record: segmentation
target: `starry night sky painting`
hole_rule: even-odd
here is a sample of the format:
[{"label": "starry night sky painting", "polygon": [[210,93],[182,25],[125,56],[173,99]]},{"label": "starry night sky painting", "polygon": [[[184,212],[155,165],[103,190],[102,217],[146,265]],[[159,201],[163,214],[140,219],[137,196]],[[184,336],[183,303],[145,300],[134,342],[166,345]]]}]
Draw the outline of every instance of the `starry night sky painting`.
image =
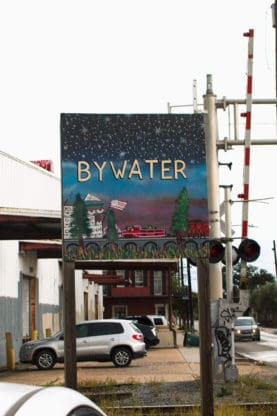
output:
[{"label": "starry night sky painting", "polygon": [[[130,258],[162,258],[175,256],[181,237],[196,237],[207,235],[208,214],[207,203],[207,180],[204,126],[204,114],[61,114],[61,143],[63,218],[63,238],[65,253],[65,261],[88,259],[92,260]],[[166,241],[169,246],[171,237],[171,253],[161,248],[158,240]],[[185,224],[179,233],[174,231],[180,223]],[[80,212],[85,212],[86,219],[77,218]],[[147,245],[153,248],[146,253],[142,249]],[[181,215],[186,216],[182,222]],[[175,228],[171,225],[175,222]]]}]

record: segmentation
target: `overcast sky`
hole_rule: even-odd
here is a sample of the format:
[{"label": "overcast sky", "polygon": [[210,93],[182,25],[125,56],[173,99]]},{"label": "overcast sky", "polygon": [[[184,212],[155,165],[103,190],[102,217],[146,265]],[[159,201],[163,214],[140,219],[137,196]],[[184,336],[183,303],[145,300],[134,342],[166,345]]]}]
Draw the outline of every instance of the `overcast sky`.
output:
[{"label": "overcast sky", "polygon": [[[198,102],[202,103],[206,88],[206,74],[212,74],[214,92],[218,98],[245,98],[248,40],[242,34],[254,28],[253,98],[275,98],[275,33],[272,27],[271,8],[272,0],[209,0],[182,1],[178,0],[74,0],[10,0],[0,2],[1,67],[0,88],[1,120],[0,125],[0,150],[26,160],[53,159],[55,173],[60,175],[60,113],[72,112],[85,113],[166,113],[168,101],[171,105],[191,104],[193,79],[197,80]],[[272,245],[276,235],[276,221],[277,203],[276,174],[277,146],[253,146],[251,150],[250,181],[250,198],[275,198],[251,203],[249,209],[249,236],[255,238],[262,244],[262,256],[253,264],[275,273]],[[232,172],[221,166],[221,183],[233,183],[232,199],[237,200],[237,193],[242,193],[243,151],[241,147],[226,153],[220,151],[220,161],[233,161]],[[276,138],[275,108],[260,108],[257,114],[253,111],[252,138]],[[241,203],[233,203],[232,213],[235,235],[240,236]],[[229,134],[227,112],[220,116],[219,134],[221,139]],[[240,139],[244,138],[244,119],[240,123]],[[191,108],[184,107],[172,109],[179,112],[191,112]]]}]

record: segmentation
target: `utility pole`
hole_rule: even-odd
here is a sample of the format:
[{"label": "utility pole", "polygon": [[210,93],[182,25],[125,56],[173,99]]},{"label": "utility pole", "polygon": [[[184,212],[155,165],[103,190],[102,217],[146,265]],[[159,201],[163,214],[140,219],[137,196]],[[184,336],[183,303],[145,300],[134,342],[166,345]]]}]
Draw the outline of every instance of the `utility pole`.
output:
[{"label": "utility pole", "polygon": [[[216,97],[213,92],[212,79],[212,75],[208,74],[207,77],[207,87],[206,94],[204,97],[204,109],[206,110],[205,119],[206,151],[207,178],[208,190],[208,203],[209,225],[210,229],[209,234],[210,239],[220,239],[220,224],[219,201],[219,193],[218,191],[219,187],[218,168],[217,145],[217,134],[216,101]],[[222,282],[221,263],[209,264],[210,278],[210,296],[211,300],[217,300],[222,298]]]},{"label": "utility pole", "polygon": [[275,271],[275,277],[277,280],[277,261],[276,248],[276,244],[274,239],[273,241],[273,247],[272,249],[274,253],[274,257]]},{"label": "utility pole", "polygon": [[198,293],[199,324],[200,342],[200,378],[201,400],[201,416],[214,416],[213,384],[213,367],[212,363],[213,351],[211,320],[210,295],[210,280],[208,259],[200,258],[200,256],[197,260]]},{"label": "utility pole", "polygon": [[233,268],[232,266],[233,258],[231,235],[232,231],[231,224],[231,199],[230,195],[232,187],[232,185],[221,185],[222,188],[224,188],[225,222],[225,236],[226,240],[225,247],[225,251],[226,273],[226,282],[227,300],[230,305],[233,301]]},{"label": "utility pole", "polygon": [[[231,235],[232,235],[231,218],[231,193],[232,185],[221,185],[222,188],[224,188],[224,194],[225,228],[225,236],[226,240],[225,247],[226,277],[227,303],[229,308],[231,309],[231,305],[233,302],[233,251]],[[237,379],[238,370],[235,364],[235,352],[234,329],[234,322],[232,318],[231,326],[230,331],[231,329],[231,367],[225,367],[225,381]]]},{"label": "utility pole", "polygon": [[63,310],[64,332],[64,370],[65,386],[77,390],[77,377],[76,342],[76,329],[75,325],[76,321],[75,314],[75,262],[63,262]]},{"label": "utility pole", "polygon": [[188,284],[188,291],[189,301],[188,299],[189,305],[189,329],[192,330],[194,329],[194,325],[193,310],[192,292],[191,279],[191,266],[190,261],[187,257],[187,266]]},{"label": "utility pole", "polygon": [[[277,99],[277,0],[274,1],[276,2],[271,5],[272,13],[272,25],[275,30],[275,95]],[[277,104],[276,106],[276,117],[277,115]]]}]

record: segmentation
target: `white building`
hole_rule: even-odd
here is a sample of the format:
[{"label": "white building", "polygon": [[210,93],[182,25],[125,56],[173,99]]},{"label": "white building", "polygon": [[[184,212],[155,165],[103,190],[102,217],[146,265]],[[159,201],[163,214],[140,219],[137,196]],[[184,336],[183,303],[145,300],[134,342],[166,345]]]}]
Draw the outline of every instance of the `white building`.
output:
[{"label": "white building", "polygon": [[[91,194],[87,194],[85,198],[84,197],[84,202],[87,206],[88,218],[89,225],[91,232],[88,237],[93,238],[103,238],[103,220],[104,210],[103,206],[104,204],[100,199],[95,196]],[[69,239],[73,238],[70,230],[72,221],[73,207],[73,201],[66,201],[64,204],[64,238]]]},{"label": "white building", "polygon": [[[54,333],[62,327],[62,321],[63,279],[61,253],[61,240],[50,240],[43,236],[44,231],[39,229],[39,221],[49,221],[49,229],[51,225],[51,218],[59,219],[61,210],[61,180],[52,173],[30,162],[25,162],[0,151],[0,173],[1,177],[0,186],[0,290],[0,367],[6,366],[6,332],[12,333],[13,347],[15,351],[15,360],[18,361],[18,350],[24,339],[29,338],[37,333],[40,339],[48,332]],[[103,312],[102,287],[83,278],[81,270],[75,270],[76,322],[85,319],[102,318]],[[23,228],[21,223],[16,221],[23,218],[27,221],[31,219],[39,219],[27,229]],[[15,233],[19,232],[20,238],[14,239],[8,234],[7,227],[11,222]],[[37,239],[30,239],[31,235],[29,231],[33,227]],[[52,255],[55,248],[57,254]]]}]

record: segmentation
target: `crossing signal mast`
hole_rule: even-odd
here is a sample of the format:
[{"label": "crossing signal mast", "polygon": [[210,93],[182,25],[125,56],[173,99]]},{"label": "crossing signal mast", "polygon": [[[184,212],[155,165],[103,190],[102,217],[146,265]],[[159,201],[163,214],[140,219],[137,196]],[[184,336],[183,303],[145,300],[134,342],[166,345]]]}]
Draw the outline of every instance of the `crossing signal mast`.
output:
[{"label": "crossing signal mast", "polygon": [[[252,84],[253,62],[254,31],[255,30],[251,29],[243,35],[249,38],[248,47],[247,72],[246,104],[246,112],[241,115],[246,118],[245,130],[244,153],[244,161],[243,182],[244,180],[243,190],[242,221],[242,239],[246,239],[248,236],[248,222],[249,200],[249,191],[250,169],[250,160],[251,138],[251,123],[252,119],[251,115],[252,111]],[[241,264],[240,274],[241,280],[240,285],[242,288],[243,281],[247,279],[247,257],[250,257],[245,255],[242,259]],[[249,255],[251,250],[255,252],[255,248],[253,243],[246,242],[242,247],[249,252]]]},{"label": "crossing signal mast", "polygon": [[[250,169],[250,145],[276,145],[277,141],[269,139],[251,140],[251,112],[252,104],[269,104],[277,106],[277,98],[271,99],[252,99],[252,75],[254,31],[251,29],[246,35],[249,41],[248,50],[247,94],[246,99],[229,99],[225,97],[221,100],[217,100],[212,88],[212,76],[207,74],[207,89],[204,98],[204,108],[207,115],[206,122],[206,143],[209,198],[208,199],[210,232],[209,251],[208,260],[200,259],[196,260],[197,265],[199,300],[199,327],[202,340],[200,344],[200,373],[202,404],[202,414],[213,414],[212,369],[211,363],[214,352],[211,347],[212,343],[211,330],[211,301],[222,299],[222,275],[219,276],[219,262],[224,259],[226,248],[220,235],[220,229],[219,204],[217,199],[218,189],[218,163],[217,152],[221,149],[227,151],[233,146],[244,146],[244,157],[243,192],[240,197],[243,204],[241,242],[236,250],[246,276],[246,263],[255,261],[260,256],[260,245],[255,241],[248,238],[249,179]],[[234,106],[234,127],[235,139],[227,138],[218,141],[217,134],[217,119],[216,110],[221,109],[226,110],[229,106]],[[239,140],[237,136],[237,113],[238,105],[246,105],[246,112],[242,114],[246,121],[245,140]],[[193,110],[197,113],[196,84],[194,80],[193,89],[194,93]],[[213,323],[219,318],[217,311],[213,308]],[[232,365],[234,368],[234,343],[232,342]],[[185,107],[182,105],[172,106],[168,104],[169,113],[173,107]],[[228,243],[232,240],[229,234],[225,239]],[[277,13],[277,0],[276,0],[275,9]],[[190,263],[195,264],[193,259]]]}]

